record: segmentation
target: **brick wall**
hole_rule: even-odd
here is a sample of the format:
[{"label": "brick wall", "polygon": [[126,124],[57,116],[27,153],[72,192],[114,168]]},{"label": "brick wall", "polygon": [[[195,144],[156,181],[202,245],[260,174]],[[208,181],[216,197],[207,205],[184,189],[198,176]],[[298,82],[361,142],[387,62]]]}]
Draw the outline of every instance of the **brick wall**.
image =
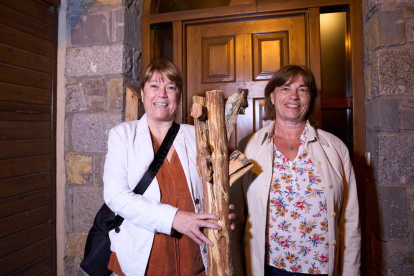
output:
[{"label": "brick wall", "polygon": [[414,275],[414,0],[363,0],[364,29],[365,74],[367,150],[372,156],[372,166],[367,168],[366,197],[366,203],[367,215],[367,275]]},{"label": "brick wall", "polygon": [[79,263],[83,257],[83,252],[87,233],[92,224],[94,216],[103,203],[103,186],[102,179],[104,159],[107,149],[107,142],[109,130],[123,121],[125,85],[129,84],[138,85],[140,73],[141,41],[141,28],[140,21],[142,4],[140,0],[68,0],[67,21],[68,28],[67,33],[68,46],[66,54],[65,153],[66,173],[66,225],[67,239],[65,263],[65,275],[84,275],[79,267]]}]

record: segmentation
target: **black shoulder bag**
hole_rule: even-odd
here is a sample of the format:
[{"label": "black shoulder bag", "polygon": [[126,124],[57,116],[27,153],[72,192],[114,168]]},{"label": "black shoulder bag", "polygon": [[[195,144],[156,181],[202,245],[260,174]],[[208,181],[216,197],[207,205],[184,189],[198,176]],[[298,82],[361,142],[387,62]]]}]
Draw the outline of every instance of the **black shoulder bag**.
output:
[{"label": "black shoulder bag", "polygon": [[[88,234],[84,254],[84,258],[80,265],[80,266],[88,275],[95,276],[108,276],[113,273],[108,268],[111,253],[110,246],[110,240],[108,235],[109,231],[115,229],[116,233],[120,232],[119,226],[123,223],[124,218],[114,213],[105,203],[100,209],[95,217],[93,225]],[[133,191],[134,193],[142,195],[150,185],[163,163],[174,140],[181,126],[174,121],[168,132],[148,169]]]}]

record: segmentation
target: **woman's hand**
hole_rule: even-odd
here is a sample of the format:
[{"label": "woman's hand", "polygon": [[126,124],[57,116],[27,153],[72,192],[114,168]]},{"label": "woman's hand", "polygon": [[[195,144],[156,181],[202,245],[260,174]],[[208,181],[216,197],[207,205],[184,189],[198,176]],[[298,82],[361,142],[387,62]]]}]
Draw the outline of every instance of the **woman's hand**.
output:
[{"label": "woman's hand", "polygon": [[178,232],[186,235],[195,241],[197,244],[202,245],[205,243],[210,246],[214,246],[213,242],[208,239],[200,230],[200,228],[209,228],[217,230],[221,230],[221,226],[207,221],[208,220],[219,220],[219,217],[215,215],[202,213],[195,213],[179,210],[178,210],[175,216],[172,227]]}]

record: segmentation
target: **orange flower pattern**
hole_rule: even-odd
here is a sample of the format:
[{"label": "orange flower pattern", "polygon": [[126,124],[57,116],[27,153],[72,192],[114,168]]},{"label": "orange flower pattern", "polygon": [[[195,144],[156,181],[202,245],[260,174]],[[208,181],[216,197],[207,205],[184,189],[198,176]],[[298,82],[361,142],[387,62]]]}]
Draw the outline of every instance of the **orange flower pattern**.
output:
[{"label": "orange flower pattern", "polygon": [[292,272],[314,274],[328,274],[329,246],[327,241],[328,235],[327,202],[321,177],[316,167],[308,155],[305,147],[307,138],[307,131],[306,126],[300,138],[300,146],[296,157],[292,162],[288,159],[274,146],[274,154],[273,175],[269,193],[269,203],[266,246],[267,250],[267,263],[272,266]]}]

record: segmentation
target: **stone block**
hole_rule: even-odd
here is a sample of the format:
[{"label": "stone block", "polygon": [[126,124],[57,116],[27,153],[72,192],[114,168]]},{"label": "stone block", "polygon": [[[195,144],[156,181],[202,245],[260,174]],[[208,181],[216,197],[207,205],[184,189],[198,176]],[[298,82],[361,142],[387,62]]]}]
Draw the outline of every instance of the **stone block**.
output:
[{"label": "stone block", "polygon": [[67,85],[66,88],[65,109],[69,112],[77,112],[86,110],[87,108],[86,98],[85,97],[84,92],[80,86],[76,84],[74,85]]},{"label": "stone block", "polygon": [[80,154],[74,153],[68,153],[65,159],[67,180],[68,184],[84,184],[89,183],[91,179],[91,175],[92,157],[87,155]]},{"label": "stone block", "polygon": [[377,6],[379,5],[388,4],[393,4],[397,1],[395,0],[369,0],[365,1],[367,2],[368,9],[371,10]]},{"label": "stone block", "polygon": [[129,77],[132,77],[133,71],[132,73],[133,63],[133,57],[134,51],[133,53],[133,48],[129,47],[130,46],[125,46],[124,51],[123,63],[122,64],[123,70],[123,74]]},{"label": "stone block", "polygon": [[[414,233],[414,188],[407,188],[406,191],[406,199],[407,211],[408,229],[410,232]],[[414,235],[411,237],[414,238]],[[411,241],[414,243],[414,240]]]},{"label": "stone block", "polygon": [[83,259],[83,257],[81,258],[70,257],[66,256],[64,259],[64,268],[65,266],[64,275],[67,276],[88,276],[80,267],[80,263]]},{"label": "stone block", "polygon": [[414,74],[414,49],[409,49],[392,48],[388,49],[377,50],[372,56],[372,72],[371,77],[372,89],[371,91],[372,97],[383,95],[414,95],[414,78],[412,77]]},{"label": "stone block", "polygon": [[111,5],[122,4],[122,1],[124,0],[95,0],[98,2],[103,5]]},{"label": "stone block", "polygon": [[379,47],[387,46],[398,45],[404,44],[405,40],[404,33],[404,24],[403,19],[404,13],[404,9],[398,9],[394,10],[381,10],[376,12],[369,20],[365,26],[364,31],[364,37],[365,53],[370,54],[374,50]]},{"label": "stone block", "polygon": [[377,169],[378,181],[381,183],[385,182],[388,183],[393,183],[397,182],[407,184],[414,184],[412,181],[414,178],[414,170],[412,170],[412,164],[414,164],[414,136],[408,133],[404,134],[396,135],[378,135],[378,167],[373,169]]},{"label": "stone block", "polygon": [[124,39],[124,43],[125,43],[137,49],[141,49],[141,17],[135,14],[128,11],[126,11],[125,14],[125,26]]},{"label": "stone block", "polygon": [[103,175],[105,159],[105,155],[96,155],[94,156],[93,157],[93,164],[92,168],[93,178],[93,185],[96,187],[103,187]]},{"label": "stone block", "polygon": [[71,257],[83,258],[84,254],[84,251],[87,237],[87,233],[70,233],[68,237],[66,251],[66,256]]},{"label": "stone block", "polygon": [[87,100],[87,106],[89,111],[94,112],[99,112],[107,110],[106,98],[104,97],[88,97]]},{"label": "stone block", "polygon": [[407,239],[407,228],[406,206],[405,202],[406,198],[405,193],[405,187],[383,187],[379,186],[377,189],[379,209],[379,213],[380,235],[382,241],[391,241],[395,240],[406,241]]},{"label": "stone block", "polygon": [[372,100],[366,104],[366,125],[369,130],[374,131],[399,132],[399,99],[386,99],[378,98],[376,99]]},{"label": "stone block", "polygon": [[105,90],[103,79],[101,78],[93,78],[91,79],[86,79],[82,80],[81,84],[86,96],[104,96],[105,94],[106,88]]},{"label": "stone block", "polygon": [[366,100],[370,100],[371,98],[371,67],[369,66],[365,66],[364,79],[365,94],[365,98]]},{"label": "stone block", "polygon": [[72,27],[71,36],[71,46],[83,46],[100,45],[104,45],[109,43],[109,13],[99,13],[97,14],[89,14],[81,17],[81,19],[76,26]]},{"label": "stone block", "polygon": [[414,40],[414,18],[408,18],[406,22],[405,33],[407,41],[408,42],[413,42]]},{"label": "stone block", "polygon": [[414,251],[413,247],[406,243],[398,243],[393,242],[389,243],[383,243],[382,252],[382,258],[383,262],[382,269],[382,275],[398,276],[401,275],[413,275]]},{"label": "stone block", "polygon": [[[141,51],[137,50],[139,49],[134,49],[134,54],[133,71],[133,80],[139,82],[141,77]],[[136,86],[138,86],[137,84]]]},{"label": "stone block", "polygon": [[111,11],[111,21],[110,40],[112,42],[124,42],[125,25],[125,9],[124,7]]},{"label": "stone block", "polygon": [[121,123],[122,121],[122,114],[120,113],[118,114],[74,114],[72,121],[71,127],[72,131],[71,136],[72,144],[74,151],[79,152],[107,152],[107,143],[109,131],[111,128]]},{"label": "stone block", "polygon": [[73,232],[80,233],[87,233],[90,229],[92,225],[97,212],[104,203],[103,194],[103,188],[97,187],[78,186],[72,188],[72,208]]},{"label": "stone block", "polygon": [[135,15],[139,17],[141,16],[141,12],[142,2],[144,1],[136,0],[124,0],[123,3],[123,4],[128,10],[130,12]]},{"label": "stone block", "polygon": [[67,52],[66,67],[66,75],[72,77],[104,75],[107,74],[120,74],[123,72],[124,46],[120,44],[113,44],[106,46],[82,47],[72,48],[68,48]]},{"label": "stone block", "polygon": [[124,81],[123,77],[118,79],[112,79],[107,82],[108,92],[108,106],[109,110],[122,110],[123,108],[124,96]]},{"label": "stone block", "polygon": [[408,100],[404,100],[401,106],[401,128],[404,130],[414,130],[414,99],[406,99]]}]

